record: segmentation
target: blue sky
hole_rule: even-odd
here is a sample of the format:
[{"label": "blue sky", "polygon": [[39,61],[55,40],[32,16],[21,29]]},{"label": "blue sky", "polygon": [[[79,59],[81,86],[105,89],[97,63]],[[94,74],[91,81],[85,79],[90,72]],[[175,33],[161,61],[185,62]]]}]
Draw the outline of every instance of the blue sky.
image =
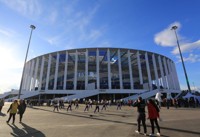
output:
[{"label": "blue sky", "polygon": [[172,25],[176,25],[179,27],[177,31],[180,42],[181,49],[183,54],[191,88],[200,88],[200,70],[200,33],[199,29],[200,15],[199,0],[140,0],[0,0],[0,81],[0,93],[13,89],[18,89],[20,84],[21,74],[30,32],[29,25],[34,24],[36,28],[33,33],[32,39],[29,52],[28,59],[47,53],[56,51],[76,48],[99,47],[118,47],[145,50],[158,53],[166,56],[172,59],[176,64],[177,72],[181,87],[181,89],[186,89],[187,87],[183,70],[177,46],[174,32],[170,30]]}]

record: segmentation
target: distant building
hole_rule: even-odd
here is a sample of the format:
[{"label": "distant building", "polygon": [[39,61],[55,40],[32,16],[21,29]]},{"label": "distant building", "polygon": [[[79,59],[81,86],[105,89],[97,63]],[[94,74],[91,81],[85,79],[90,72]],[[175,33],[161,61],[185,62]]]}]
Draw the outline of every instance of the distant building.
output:
[{"label": "distant building", "polygon": [[46,98],[66,96],[68,100],[76,98],[85,98],[89,97],[99,99],[119,99],[147,91],[164,90],[180,92],[180,87],[174,62],[170,59],[162,55],[156,53],[145,51],[132,49],[118,48],[82,48],[80,49],[76,49],[66,50],[45,54],[32,59],[26,63],[25,72],[22,88],[23,93],[33,92],[38,93],[35,95],[42,94]]}]

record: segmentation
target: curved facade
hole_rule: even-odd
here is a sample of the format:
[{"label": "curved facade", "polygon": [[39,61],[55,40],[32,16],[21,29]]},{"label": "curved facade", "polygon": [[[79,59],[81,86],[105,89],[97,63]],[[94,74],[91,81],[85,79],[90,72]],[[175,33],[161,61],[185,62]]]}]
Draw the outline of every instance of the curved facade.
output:
[{"label": "curved facade", "polygon": [[41,91],[52,91],[56,93],[56,91],[61,91],[69,92],[67,91],[92,90],[121,90],[121,92],[125,91],[144,90],[165,89],[180,90],[178,79],[174,62],[170,59],[164,56],[159,54],[146,51],[136,50],[132,49],[116,48],[84,48],[80,49],[65,50],[42,55],[30,60],[26,64],[23,82],[22,90],[28,91],[32,91],[36,90]]}]

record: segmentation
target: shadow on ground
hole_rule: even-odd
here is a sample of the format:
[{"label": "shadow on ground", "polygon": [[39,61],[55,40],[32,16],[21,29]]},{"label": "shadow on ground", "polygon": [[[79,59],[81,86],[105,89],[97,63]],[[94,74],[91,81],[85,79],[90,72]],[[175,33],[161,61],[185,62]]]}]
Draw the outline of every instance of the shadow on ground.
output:
[{"label": "shadow on ground", "polygon": [[25,124],[26,123],[22,123],[20,124],[24,127],[21,129],[16,126],[17,125],[11,124],[13,125],[9,124],[8,125],[12,128],[13,132],[11,133],[10,134],[14,137],[45,137],[45,135],[40,131]]}]

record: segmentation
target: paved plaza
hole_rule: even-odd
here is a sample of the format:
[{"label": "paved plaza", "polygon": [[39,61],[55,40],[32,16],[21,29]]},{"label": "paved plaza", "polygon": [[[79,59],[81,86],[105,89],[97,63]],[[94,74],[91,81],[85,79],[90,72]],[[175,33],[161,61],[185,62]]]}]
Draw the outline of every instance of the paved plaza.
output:
[{"label": "paved plaza", "polygon": [[[116,106],[108,107],[106,111],[105,110],[95,114],[93,113],[95,105],[89,112],[83,112],[85,105],[80,105],[79,110],[72,110],[72,112],[67,112],[66,109],[63,109],[58,112],[53,112],[53,107],[41,106],[28,107],[24,115],[23,123],[19,124],[19,117],[17,114],[15,124],[14,126],[10,120],[10,124],[5,123],[8,118],[8,114],[6,113],[10,103],[6,103],[2,110],[3,114],[0,115],[0,137],[64,137],[141,137],[145,135],[135,133],[136,127],[136,119],[137,115],[136,108],[125,106],[122,107],[122,110],[116,110]],[[171,108],[168,111],[166,108],[162,108],[160,114],[163,120],[164,121],[159,122],[161,129],[161,136],[166,137],[200,137],[200,108],[177,108],[179,109]],[[150,123],[147,119],[147,130],[148,134],[151,133]]]}]

